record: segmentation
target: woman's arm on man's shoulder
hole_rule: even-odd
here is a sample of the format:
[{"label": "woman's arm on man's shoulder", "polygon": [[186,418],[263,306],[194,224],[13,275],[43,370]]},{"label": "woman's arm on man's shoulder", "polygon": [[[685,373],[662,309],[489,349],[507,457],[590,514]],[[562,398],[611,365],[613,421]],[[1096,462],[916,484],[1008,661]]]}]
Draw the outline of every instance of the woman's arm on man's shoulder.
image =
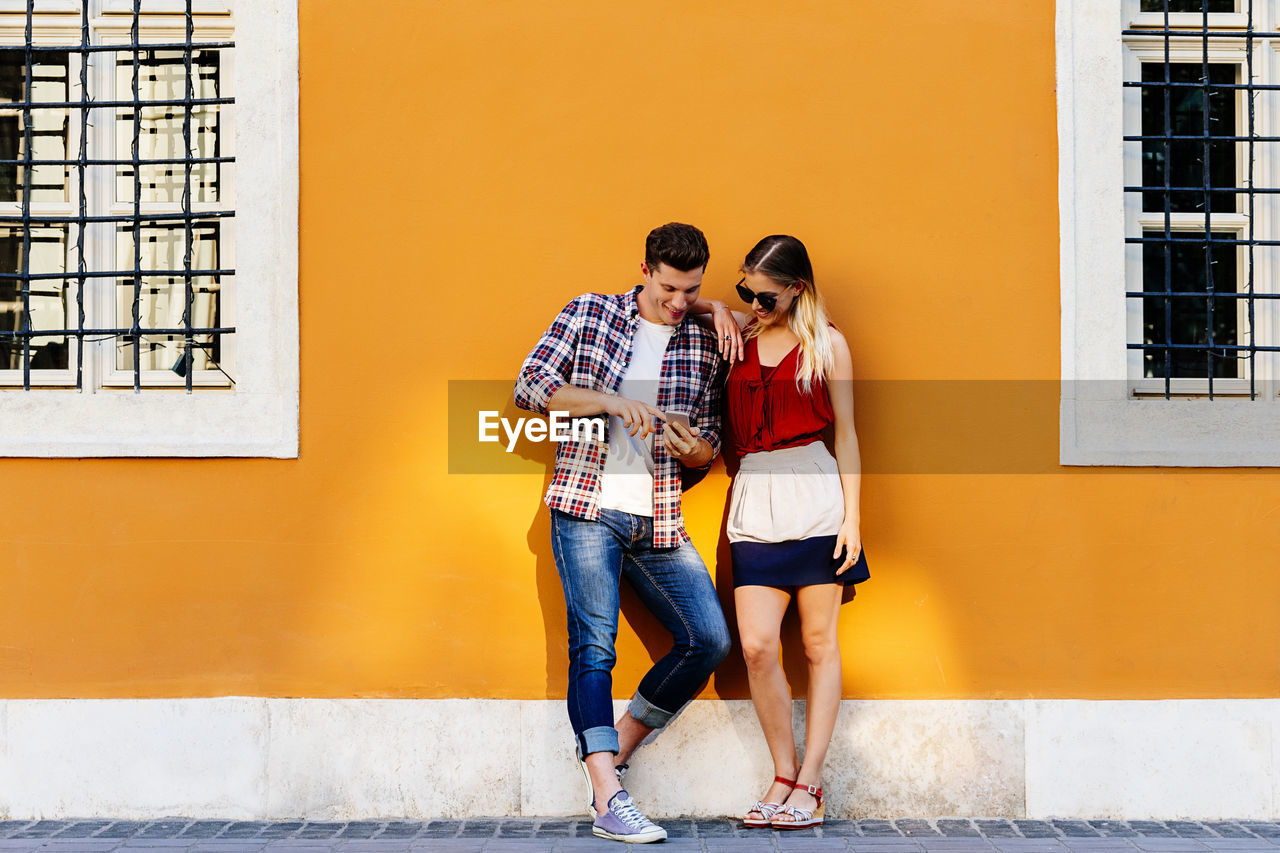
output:
[{"label": "woman's arm on man's shoulder", "polygon": [[750,319],[745,313],[730,310],[725,302],[700,296],[689,309],[695,322],[715,332],[721,357],[730,362],[742,360],[744,343],[741,332]]}]

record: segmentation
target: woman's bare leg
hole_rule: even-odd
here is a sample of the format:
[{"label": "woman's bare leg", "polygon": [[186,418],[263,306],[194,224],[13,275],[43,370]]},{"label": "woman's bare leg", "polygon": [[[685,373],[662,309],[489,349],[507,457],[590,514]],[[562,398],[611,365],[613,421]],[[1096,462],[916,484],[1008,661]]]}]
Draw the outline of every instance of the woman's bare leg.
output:
[{"label": "woman's bare leg", "polygon": [[[780,663],[780,639],[781,623],[791,597],[786,590],[766,586],[743,586],[735,588],[735,601],[738,626],[746,666],[751,697],[773,761],[775,775],[795,780],[798,762],[792,726],[792,696]],[[763,798],[763,802],[782,803],[791,792],[790,787],[773,781]],[[746,816],[750,819],[763,819],[759,812],[752,811]]]},{"label": "woman's bare leg", "polygon": [[[796,596],[804,649],[808,665],[808,688],[806,700],[806,740],[805,757],[796,777],[800,785],[821,786],[822,772],[841,701],[842,671],[838,632],[838,622],[843,590],[842,584],[823,584],[798,588]],[[788,805],[806,809],[815,809],[817,800],[803,788],[797,788],[787,800]],[[779,820],[789,820],[789,815],[779,815]]]}]

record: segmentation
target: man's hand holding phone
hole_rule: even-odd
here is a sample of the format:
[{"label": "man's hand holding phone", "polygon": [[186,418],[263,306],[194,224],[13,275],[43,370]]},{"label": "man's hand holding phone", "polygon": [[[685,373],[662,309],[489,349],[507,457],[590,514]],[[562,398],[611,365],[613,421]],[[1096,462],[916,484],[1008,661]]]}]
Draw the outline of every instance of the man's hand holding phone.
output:
[{"label": "man's hand holding phone", "polygon": [[662,435],[663,444],[671,455],[683,462],[698,451],[700,430],[695,426],[691,426],[689,416],[683,413],[666,413],[662,416],[665,423]]}]

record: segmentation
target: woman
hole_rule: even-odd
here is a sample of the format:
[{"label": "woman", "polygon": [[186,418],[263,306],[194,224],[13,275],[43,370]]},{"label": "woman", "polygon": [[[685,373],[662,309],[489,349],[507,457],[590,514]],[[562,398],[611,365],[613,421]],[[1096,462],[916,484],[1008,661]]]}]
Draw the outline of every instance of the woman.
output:
[{"label": "woman", "polygon": [[[742,458],[731,492],[728,527],[733,562],[736,614],[753,702],[774,763],[775,780],[743,818],[747,826],[794,829],[823,823],[822,771],[840,703],[842,674],[837,621],[845,587],[869,577],[861,550],[859,511],[860,459],[853,418],[851,355],[844,336],[829,323],[805,246],[795,237],[776,235],[761,240],[744,259],[737,293],[752,307],[752,316],[729,311],[723,303],[707,300],[726,358],[734,358],[727,386],[728,427]],[[795,597],[809,673],[805,757],[801,765],[792,733],[792,697],[780,663],[780,633],[784,612]],[[834,425],[834,459],[820,436],[828,425]]]}]

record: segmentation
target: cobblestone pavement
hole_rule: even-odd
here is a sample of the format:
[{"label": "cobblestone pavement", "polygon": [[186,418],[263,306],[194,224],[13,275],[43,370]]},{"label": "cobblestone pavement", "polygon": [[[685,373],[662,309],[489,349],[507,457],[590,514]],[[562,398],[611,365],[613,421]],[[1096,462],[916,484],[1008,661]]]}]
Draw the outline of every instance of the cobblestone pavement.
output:
[{"label": "cobblestone pavement", "polygon": [[[489,818],[464,820],[323,822],[195,820],[175,817],[152,821],[98,819],[22,821],[0,821],[0,853],[104,853],[119,850],[135,853],[167,853],[166,848],[183,848],[172,853],[449,853],[557,853],[561,851],[630,849],[592,837],[590,821],[571,818]],[[1280,853],[1280,823],[1243,820],[1205,821],[1018,820],[1012,819],[944,819],[832,820],[820,828],[782,832],[744,828],[738,822],[722,819],[660,820],[670,836],[660,849],[717,853],[769,851],[855,851],[859,853],[1195,853]]]}]

